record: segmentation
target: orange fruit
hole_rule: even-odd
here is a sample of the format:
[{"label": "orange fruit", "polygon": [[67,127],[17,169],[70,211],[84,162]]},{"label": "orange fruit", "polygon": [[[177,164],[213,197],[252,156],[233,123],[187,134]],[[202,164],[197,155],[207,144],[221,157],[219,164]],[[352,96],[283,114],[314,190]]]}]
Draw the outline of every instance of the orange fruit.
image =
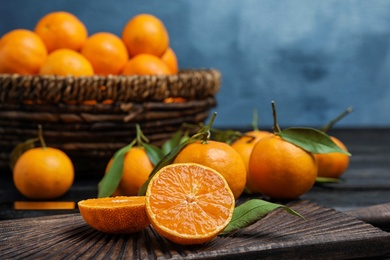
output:
[{"label": "orange fruit", "polygon": [[208,167],[198,164],[189,163],[185,164],[173,164],[166,166],[161,169],[154,175],[149,184],[146,193],[146,208],[148,216],[153,227],[160,235],[178,244],[200,244],[211,240],[219,234],[229,223],[232,217],[235,204],[234,196],[231,191],[226,181],[220,173]]},{"label": "orange fruit", "polygon": [[49,147],[37,147],[24,152],[16,162],[13,171],[13,181],[18,191],[22,193],[25,197],[33,199],[55,199],[65,194],[72,186],[74,178],[74,167],[69,157],[65,153],[58,149]]},{"label": "orange fruit", "polygon": [[55,50],[65,48],[71,49],[77,51],[79,51],[87,39],[88,35],[87,29],[83,23],[74,15],[70,13],[62,11],[48,13],[39,19],[36,25],[34,30],[42,39],[46,46],[49,53]]},{"label": "orange fruit", "polygon": [[69,75],[76,76],[90,76],[94,75],[93,67],[89,61],[81,54],[75,51],[68,49],[59,49],[49,54],[47,58],[44,62],[39,71],[40,74],[51,75],[56,75],[65,76]]},{"label": "orange fruit", "polygon": [[123,75],[166,75],[171,74],[171,72],[165,63],[159,58],[155,56],[148,54],[139,54],[129,60],[125,65],[122,72]]},{"label": "orange fruit", "polygon": [[156,17],[152,15],[148,14],[139,14],[130,19],[126,24],[123,29],[122,34],[122,38],[126,45],[130,56],[134,56],[140,54],[149,54],[154,55],[158,57],[162,56],[169,46],[169,36],[167,31],[162,21]]},{"label": "orange fruit", "polygon": [[249,162],[249,172],[248,179],[252,184],[253,192],[259,192],[271,198],[278,199],[293,199],[299,197],[310,189],[315,182],[317,175],[317,164],[314,155],[289,142],[285,141],[279,135],[269,135],[259,140],[254,147]]},{"label": "orange fruit", "polygon": [[[316,159],[318,164],[318,177],[338,178],[345,172],[349,165],[350,158],[348,155],[340,153],[328,153],[324,154],[315,154]],[[347,148],[340,140],[333,136],[331,136],[332,141],[338,145],[342,150],[348,151]]]},{"label": "orange fruit", "polygon": [[249,173],[249,162],[250,158],[253,148],[258,141],[262,138],[266,136],[271,135],[271,133],[267,131],[254,130],[252,131],[246,132],[245,135],[233,142],[231,145],[235,150],[239,153],[243,160],[246,168],[247,176],[247,180],[246,187],[250,190],[252,190],[251,186],[253,185],[250,182],[248,177]]},{"label": "orange fruit", "polygon": [[[124,163],[121,181],[120,182],[116,190],[113,194],[113,196],[133,196],[137,195],[140,188],[145,183],[148,178],[154,167],[149,158],[144,148],[140,147],[134,146],[127,152],[124,158]],[[112,158],[108,164],[106,168],[107,173],[112,164]]]},{"label": "orange fruit", "polygon": [[174,160],[174,163],[196,163],[210,167],[220,173],[226,180],[236,199],[241,195],[245,187],[246,181],[246,172],[245,165],[240,155],[228,144],[221,142],[209,140],[206,144],[201,141],[189,144],[181,150]]},{"label": "orange fruit", "polygon": [[178,62],[177,57],[175,53],[172,48],[168,48],[164,53],[161,58],[162,61],[167,65],[173,75],[178,73]]},{"label": "orange fruit", "polygon": [[38,35],[31,31],[23,29],[15,29],[3,35],[0,40],[0,73],[37,74],[39,70],[47,56],[47,50],[42,40]]},{"label": "orange fruit", "polygon": [[83,55],[88,59],[92,66],[95,74],[104,75],[110,75],[108,74],[116,75],[121,72],[129,57],[126,47],[122,40],[117,36],[111,33],[105,32],[100,32],[94,34],[89,37],[82,48],[80,52]]},{"label": "orange fruit", "polygon": [[119,234],[134,233],[142,230],[149,226],[150,222],[146,214],[145,201],[145,196],[132,196],[130,197],[122,196],[111,197],[91,199],[83,200],[78,202],[78,207],[81,214],[86,223],[93,228],[102,232],[108,233]]}]

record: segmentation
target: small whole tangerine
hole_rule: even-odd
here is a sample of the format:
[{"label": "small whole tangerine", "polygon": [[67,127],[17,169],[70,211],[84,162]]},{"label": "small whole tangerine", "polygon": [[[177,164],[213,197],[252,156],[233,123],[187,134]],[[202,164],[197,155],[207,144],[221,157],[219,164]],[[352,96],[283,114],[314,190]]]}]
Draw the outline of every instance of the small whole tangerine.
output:
[{"label": "small whole tangerine", "polygon": [[161,20],[155,16],[150,14],[140,14],[131,18],[126,24],[123,29],[122,34],[122,38],[124,42],[127,47],[130,57],[140,54],[148,54],[160,57],[162,56],[169,46],[169,36],[167,30],[165,26]]},{"label": "small whole tangerine", "polygon": [[16,189],[26,197],[32,199],[55,199],[65,194],[72,186],[74,178],[74,168],[71,160],[65,153],[58,149],[50,147],[37,147],[26,151],[19,157],[14,166],[13,171],[13,179]]},{"label": "small whole tangerine", "polygon": [[139,54],[128,60],[123,69],[122,74],[125,75],[167,75],[171,74],[171,72],[166,64],[159,58],[155,56],[148,54]]},{"label": "small whole tangerine", "polygon": [[81,54],[88,59],[92,66],[95,74],[102,75],[116,75],[120,74],[129,57],[126,47],[122,40],[117,36],[111,33],[105,32],[100,32],[92,35],[88,38],[80,51]]},{"label": "small whole tangerine", "polygon": [[233,142],[231,145],[235,150],[239,153],[243,160],[246,168],[247,176],[247,180],[246,187],[251,191],[252,189],[251,185],[252,186],[251,182],[248,177],[249,173],[249,162],[252,151],[255,145],[258,141],[264,137],[272,134],[271,132],[258,130],[254,130],[252,131],[246,132],[243,136]]},{"label": "small whole tangerine", "polygon": [[[137,195],[139,190],[148,178],[154,167],[149,158],[144,148],[140,147],[134,146],[125,154],[124,161],[122,176],[119,184],[117,188],[111,196],[133,196]],[[113,162],[112,158],[107,165],[106,169],[106,173],[107,173]]]},{"label": "small whole tangerine", "polygon": [[[318,164],[318,177],[339,178],[347,169],[349,165],[350,159],[348,155],[341,153],[327,153],[325,154],[315,154],[316,159]],[[348,151],[347,147],[337,138],[333,136],[330,136],[331,140],[342,149],[345,151]]]},{"label": "small whole tangerine", "polygon": [[174,163],[197,163],[212,168],[221,174],[226,180],[236,199],[243,193],[246,184],[247,176],[245,165],[241,157],[237,151],[228,144],[223,142],[208,140],[207,142],[201,141],[196,142],[186,145],[178,154],[174,160]]},{"label": "small whole tangerine", "polygon": [[39,70],[39,74],[44,75],[50,75],[69,76],[67,75],[76,76],[90,76],[94,75],[94,71],[92,66],[90,62],[80,53],[70,49],[58,49],[49,54]]}]

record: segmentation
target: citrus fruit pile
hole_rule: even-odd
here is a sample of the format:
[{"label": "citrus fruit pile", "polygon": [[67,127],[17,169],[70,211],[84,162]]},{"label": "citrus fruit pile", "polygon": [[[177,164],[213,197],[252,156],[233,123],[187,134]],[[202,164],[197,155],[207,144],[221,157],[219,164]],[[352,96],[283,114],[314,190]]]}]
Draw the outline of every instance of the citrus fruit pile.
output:
[{"label": "citrus fruit pile", "polygon": [[161,20],[151,14],[140,14],[133,17],[124,25],[121,37],[109,32],[99,32],[89,35],[85,24],[76,16],[67,12],[60,11],[49,13],[39,19],[33,30],[23,29],[14,29],[3,35],[0,39],[0,73],[35,74],[71,76],[114,75],[161,75],[176,74],[178,70],[178,63],[176,55],[170,45],[168,32]]}]

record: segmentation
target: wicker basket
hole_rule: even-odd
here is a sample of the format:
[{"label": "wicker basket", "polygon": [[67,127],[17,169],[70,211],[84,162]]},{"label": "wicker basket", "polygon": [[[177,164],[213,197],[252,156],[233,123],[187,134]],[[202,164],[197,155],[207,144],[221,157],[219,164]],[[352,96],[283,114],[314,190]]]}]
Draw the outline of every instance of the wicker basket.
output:
[{"label": "wicker basket", "polygon": [[[75,166],[76,173],[91,174],[104,173],[105,166],[115,151],[132,141],[135,137],[135,125],[140,124],[142,130],[152,143],[159,145],[171,136],[184,122],[193,123],[203,122],[208,116],[210,108],[214,107],[216,103],[214,95],[218,92],[220,85],[220,73],[212,68],[202,70],[182,70],[177,75],[163,76],[110,76],[76,77],[0,75],[0,169],[8,168],[10,152],[17,144],[37,135],[37,125],[42,124],[46,143],[50,146],[61,149],[69,155]],[[187,102],[175,103],[167,103],[166,99],[171,97],[183,97]]]}]

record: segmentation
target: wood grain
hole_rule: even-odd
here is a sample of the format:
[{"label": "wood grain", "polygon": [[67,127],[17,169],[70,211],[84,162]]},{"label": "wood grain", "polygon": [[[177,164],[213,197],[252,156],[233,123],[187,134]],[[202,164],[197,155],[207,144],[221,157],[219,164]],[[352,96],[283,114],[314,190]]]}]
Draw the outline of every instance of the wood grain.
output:
[{"label": "wood grain", "polygon": [[152,227],[137,233],[126,235],[114,235],[101,233],[89,227],[78,213],[16,220],[1,221],[0,232],[0,255],[6,259],[78,258],[89,259],[200,259],[300,259],[304,258],[317,259],[339,259],[363,257],[383,257],[390,256],[390,234],[362,221],[330,208],[325,208],[306,200],[298,200],[286,204],[304,216],[305,220],[290,215],[281,209],[275,210],[260,221],[227,237],[219,237],[206,244],[194,246],[184,246],[175,244],[159,236]]}]

